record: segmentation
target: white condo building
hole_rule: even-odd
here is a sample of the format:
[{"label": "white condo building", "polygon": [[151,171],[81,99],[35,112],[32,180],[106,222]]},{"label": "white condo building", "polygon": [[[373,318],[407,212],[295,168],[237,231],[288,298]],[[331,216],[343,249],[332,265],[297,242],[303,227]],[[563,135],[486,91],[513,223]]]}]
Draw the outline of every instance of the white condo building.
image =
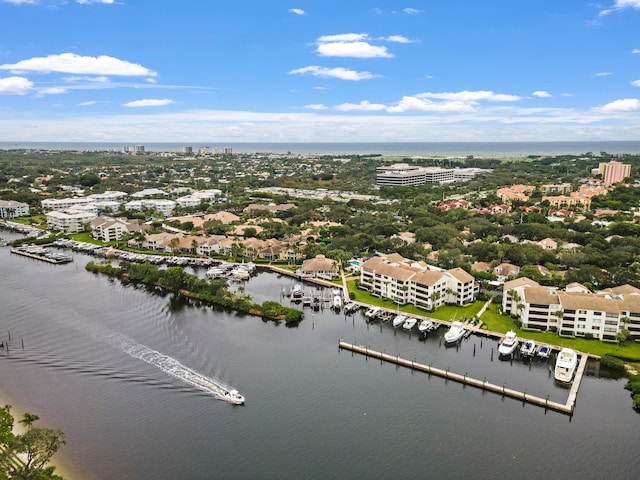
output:
[{"label": "white condo building", "polygon": [[0,200],[0,218],[14,218],[29,215],[29,205],[25,203],[14,201],[10,201]]},{"label": "white condo building", "polygon": [[388,166],[382,166],[377,168],[376,182],[377,186],[418,186],[433,183],[439,184],[472,179],[485,170],[477,168],[454,168],[426,167],[401,163]]}]

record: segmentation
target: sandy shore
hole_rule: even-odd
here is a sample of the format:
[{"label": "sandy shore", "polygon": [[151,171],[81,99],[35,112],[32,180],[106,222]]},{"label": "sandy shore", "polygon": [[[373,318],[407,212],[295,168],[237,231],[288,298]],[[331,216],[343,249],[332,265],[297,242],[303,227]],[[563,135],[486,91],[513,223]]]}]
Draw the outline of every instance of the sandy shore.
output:
[{"label": "sandy shore", "polygon": [[[50,465],[55,466],[55,473],[61,476],[66,480],[72,480],[87,479],[86,475],[81,475],[73,467],[64,454],[66,449],[73,448],[67,443],[61,447],[59,451],[53,457]],[[0,406],[11,405],[11,413],[14,418],[14,433],[22,433],[24,430],[24,426],[18,422],[26,411],[20,407],[18,403],[13,401],[2,391],[0,391]],[[37,423],[45,426],[46,419],[41,418]],[[47,426],[47,428],[60,428],[56,427]],[[28,412],[33,413],[38,414],[35,412]],[[61,427],[60,429],[64,431]]]}]

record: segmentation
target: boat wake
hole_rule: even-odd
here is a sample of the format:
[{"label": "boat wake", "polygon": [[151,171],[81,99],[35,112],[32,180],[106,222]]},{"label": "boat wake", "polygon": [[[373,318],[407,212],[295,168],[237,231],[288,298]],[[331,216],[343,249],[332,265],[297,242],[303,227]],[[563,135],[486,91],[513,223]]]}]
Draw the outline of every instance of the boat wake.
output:
[{"label": "boat wake", "polygon": [[184,365],[175,358],[165,355],[148,347],[138,343],[126,336],[118,333],[114,333],[106,338],[107,343],[135,358],[142,360],[158,368],[162,371],[186,383],[225,401],[230,401],[227,394],[232,388],[220,381],[204,375]]}]

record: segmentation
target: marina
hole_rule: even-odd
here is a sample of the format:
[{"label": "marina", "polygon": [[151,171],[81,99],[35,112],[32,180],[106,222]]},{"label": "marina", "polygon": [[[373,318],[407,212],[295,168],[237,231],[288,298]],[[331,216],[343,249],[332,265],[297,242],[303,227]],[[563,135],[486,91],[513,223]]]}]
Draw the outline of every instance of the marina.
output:
[{"label": "marina", "polygon": [[[336,348],[337,339],[343,338],[421,364],[487,381],[496,385],[565,404],[577,385],[559,385],[548,372],[555,359],[527,362],[491,360],[491,351],[497,349],[498,337],[475,332],[454,347],[444,347],[442,326],[428,335],[412,335],[381,320],[370,321],[362,314],[338,315],[329,309],[314,312],[293,329],[204,305],[200,302],[87,273],[82,266],[91,258],[81,252],[74,256],[74,263],[53,268],[43,262],[32,262],[2,249],[0,265],[3,296],[3,331],[11,330],[13,348],[0,354],[4,400],[46,419],[47,425],[64,430],[69,442],[60,452],[80,473],[73,478],[135,480],[142,478],[209,478],[212,472],[231,478],[297,479],[314,477],[383,479],[424,477],[481,479],[496,476],[517,478],[525,471],[547,476],[633,478],[637,440],[637,414],[631,409],[623,379],[613,378],[593,360],[588,361],[580,381],[580,399],[571,416],[525,402],[411,368]],[[146,361],[140,361],[106,341],[101,329],[109,328],[209,378],[236,386],[248,401],[240,409]],[[291,288],[292,279],[260,270],[243,287],[258,302],[276,299]],[[574,461],[568,462],[565,445],[572,444]],[[606,450],[594,438],[607,438]],[[383,435],[385,442],[363,442]],[[252,462],[246,462],[247,451],[252,451]],[[304,290],[314,288],[304,281]]]},{"label": "marina", "polygon": [[370,349],[362,345],[357,345],[340,340],[338,344],[339,348],[394,364],[441,377],[450,380],[475,387],[528,403],[567,414],[573,414],[580,382],[586,366],[588,355],[583,354],[567,402],[563,404],[543,398],[528,394],[524,391],[519,391],[482,380],[475,379],[475,378],[417,362]]},{"label": "marina", "polygon": [[40,246],[33,246],[14,247],[10,249],[11,253],[39,260],[53,264],[61,264],[73,262],[73,256],[51,251],[50,249]]}]

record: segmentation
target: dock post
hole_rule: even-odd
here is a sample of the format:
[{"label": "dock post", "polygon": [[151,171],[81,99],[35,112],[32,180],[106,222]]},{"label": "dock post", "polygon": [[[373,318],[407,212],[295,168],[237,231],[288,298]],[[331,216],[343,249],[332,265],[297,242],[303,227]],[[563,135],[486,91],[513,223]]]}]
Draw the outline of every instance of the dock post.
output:
[{"label": "dock post", "polygon": [[480,347],[482,348],[483,344],[483,337],[481,337]]},{"label": "dock post", "polygon": [[494,350],[492,346],[491,353],[491,361],[493,361],[494,355]]},{"label": "dock post", "polygon": [[22,336],[21,341],[23,351],[24,349],[24,340]]},{"label": "dock post", "polygon": [[476,354],[476,345],[474,344],[473,352],[473,356],[477,355]]},{"label": "dock post", "polygon": [[9,330],[8,333],[8,339],[11,340],[11,335]]}]

